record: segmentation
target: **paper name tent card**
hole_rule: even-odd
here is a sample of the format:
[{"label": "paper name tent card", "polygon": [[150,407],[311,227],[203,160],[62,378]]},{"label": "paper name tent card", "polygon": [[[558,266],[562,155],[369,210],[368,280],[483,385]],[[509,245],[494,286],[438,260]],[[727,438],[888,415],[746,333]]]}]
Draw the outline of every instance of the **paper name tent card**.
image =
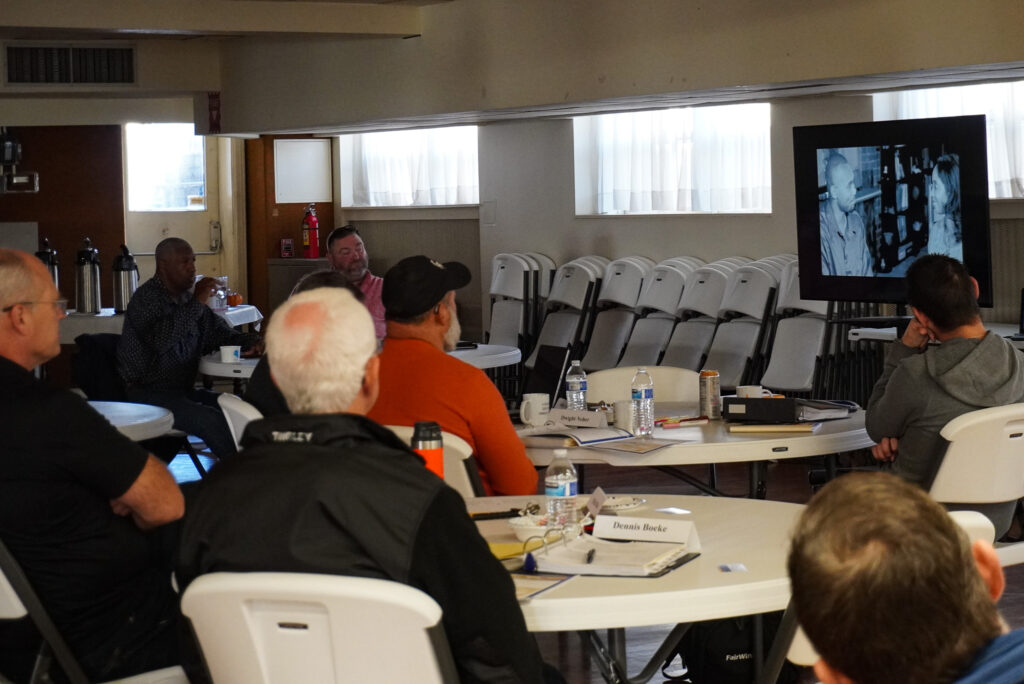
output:
[{"label": "paper name tent card", "polygon": [[598,515],[595,519],[593,535],[602,539],[635,540],[657,542],[671,542],[683,545],[687,551],[695,552],[700,550],[700,544],[695,524],[690,520],[665,517],[645,517],[620,515]]},{"label": "paper name tent card", "polygon": [[533,553],[538,571],[549,573],[614,576],[658,576],[696,557],[698,553],[689,551],[685,544],[670,544],[655,542],[617,542],[598,539],[589,535],[582,535],[568,541],[551,544]]}]

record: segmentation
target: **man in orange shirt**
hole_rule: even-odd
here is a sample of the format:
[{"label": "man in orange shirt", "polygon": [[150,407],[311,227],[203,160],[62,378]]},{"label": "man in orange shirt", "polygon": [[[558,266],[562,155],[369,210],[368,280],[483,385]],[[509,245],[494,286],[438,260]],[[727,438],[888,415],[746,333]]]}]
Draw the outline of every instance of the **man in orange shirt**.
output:
[{"label": "man in orange shirt", "polygon": [[417,421],[435,421],[447,432],[457,435],[469,443],[478,462],[481,479],[487,494],[502,495],[536,494],[538,475],[512,425],[500,393],[482,371],[447,354],[454,349],[461,331],[456,314],[455,290],[469,284],[471,276],[466,266],[457,262],[441,263],[420,255],[403,259],[385,274],[382,295],[387,321],[387,334],[380,357],[380,396],[367,417],[383,425],[412,425]]}]

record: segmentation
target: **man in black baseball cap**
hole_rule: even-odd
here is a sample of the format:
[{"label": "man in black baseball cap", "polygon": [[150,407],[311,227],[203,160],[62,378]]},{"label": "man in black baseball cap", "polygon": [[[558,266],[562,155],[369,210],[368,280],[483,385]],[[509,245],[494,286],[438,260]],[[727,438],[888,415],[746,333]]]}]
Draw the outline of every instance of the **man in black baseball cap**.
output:
[{"label": "man in black baseball cap", "polygon": [[480,370],[446,353],[455,349],[461,330],[456,313],[455,292],[472,281],[469,269],[459,262],[441,262],[419,255],[403,259],[385,274],[381,298],[386,310],[387,332],[380,358],[380,391],[378,399],[368,417],[383,425],[412,425],[417,421],[435,421],[447,432],[457,435],[469,443],[477,460],[484,491],[489,494],[511,495],[536,493],[538,477],[511,423],[502,397],[488,377]]}]

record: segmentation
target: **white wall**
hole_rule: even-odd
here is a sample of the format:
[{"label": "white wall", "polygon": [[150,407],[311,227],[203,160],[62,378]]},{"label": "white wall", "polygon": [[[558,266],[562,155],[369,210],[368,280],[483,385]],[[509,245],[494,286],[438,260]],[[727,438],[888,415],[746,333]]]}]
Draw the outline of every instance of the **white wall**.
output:
[{"label": "white wall", "polygon": [[480,244],[482,301],[488,302],[490,262],[494,255],[502,252],[535,251],[549,255],[558,265],[580,255],[597,254],[610,258],[636,254],[659,260],[672,256],[693,255],[708,261],[737,254],[754,258],[796,250],[795,192],[793,183],[792,126],[871,120],[870,97],[792,98],[772,104],[772,214],[576,217],[574,212],[572,120],[547,120],[492,124],[481,127],[479,143],[480,193]]}]

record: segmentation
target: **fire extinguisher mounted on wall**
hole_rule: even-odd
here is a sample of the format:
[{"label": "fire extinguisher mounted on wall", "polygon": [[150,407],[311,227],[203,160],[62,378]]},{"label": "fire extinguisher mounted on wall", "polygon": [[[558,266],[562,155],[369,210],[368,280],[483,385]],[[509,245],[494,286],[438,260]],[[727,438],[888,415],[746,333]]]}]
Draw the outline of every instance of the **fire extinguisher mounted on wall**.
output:
[{"label": "fire extinguisher mounted on wall", "polygon": [[320,252],[318,224],[318,219],[316,213],[315,205],[311,202],[307,207],[302,223],[302,232],[303,258],[319,258]]}]

